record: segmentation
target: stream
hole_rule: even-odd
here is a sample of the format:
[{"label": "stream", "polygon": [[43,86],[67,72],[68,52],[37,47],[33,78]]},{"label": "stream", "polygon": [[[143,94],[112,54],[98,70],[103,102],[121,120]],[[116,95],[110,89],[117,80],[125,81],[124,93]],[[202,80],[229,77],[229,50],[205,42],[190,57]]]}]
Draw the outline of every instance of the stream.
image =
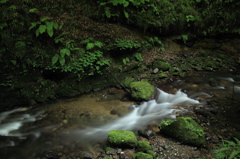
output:
[{"label": "stream", "polygon": [[[93,152],[101,151],[105,142],[109,131],[118,129],[134,131],[145,127],[154,121],[159,122],[164,119],[173,119],[190,111],[192,106],[199,107],[205,107],[207,102],[217,97],[222,98],[228,97],[234,99],[239,99],[240,89],[240,76],[234,76],[230,73],[224,72],[207,72],[195,74],[181,79],[175,79],[165,85],[161,85],[156,82],[159,94],[156,100],[152,100],[138,104],[128,100],[127,93],[116,88],[111,88],[69,99],[62,99],[49,104],[35,106],[28,108],[22,107],[0,113],[0,155],[2,159],[41,158],[54,158],[53,154],[60,156],[65,155],[73,158],[79,155],[79,152],[84,150]],[[218,85],[210,85],[209,81],[210,77],[216,79]]]}]

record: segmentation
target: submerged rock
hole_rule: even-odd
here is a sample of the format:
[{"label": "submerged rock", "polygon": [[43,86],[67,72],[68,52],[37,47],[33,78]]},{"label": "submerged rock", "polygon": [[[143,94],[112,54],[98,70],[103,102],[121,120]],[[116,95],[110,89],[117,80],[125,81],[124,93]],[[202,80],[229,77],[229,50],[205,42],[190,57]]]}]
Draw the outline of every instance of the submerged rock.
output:
[{"label": "submerged rock", "polygon": [[148,129],[140,129],[139,131],[138,129],[138,134],[146,138],[151,138],[149,137],[154,136],[154,132],[152,130]]},{"label": "submerged rock", "polygon": [[130,84],[131,96],[136,99],[139,100],[148,100],[154,93],[155,89],[151,84],[146,81],[139,81],[137,82],[133,82]]},{"label": "submerged rock", "polygon": [[138,145],[138,141],[135,135],[132,131],[118,130],[113,130],[108,133],[108,137],[107,140],[110,146],[119,147],[128,147],[133,148],[137,146]]},{"label": "submerged rock", "polygon": [[218,86],[219,85],[217,81],[213,78],[209,78],[209,85],[212,86]]},{"label": "submerged rock", "polygon": [[191,118],[189,117],[180,117],[175,120],[170,120],[164,121],[159,124],[160,132],[161,132],[183,143],[192,145],[200,147],[205,145],[205,133],[202,127]]}]

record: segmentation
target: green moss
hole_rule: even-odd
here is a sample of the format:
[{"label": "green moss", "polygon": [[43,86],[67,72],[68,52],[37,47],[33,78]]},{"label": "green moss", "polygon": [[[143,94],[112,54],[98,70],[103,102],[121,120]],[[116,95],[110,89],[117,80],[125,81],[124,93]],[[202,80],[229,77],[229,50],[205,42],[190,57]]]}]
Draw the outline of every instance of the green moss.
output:
[{"label": "green moss", "polygon": [[158,68],[160,70],[164,71],[168,71],[170,67],[170,64],[166,63],[162,61],[156,61],[153,66],[154,68]]},{"label": "green moss", "polygon": [[130,78],[129,77],[125,78],[122,82],[125,87],[130,87],[130,85],[133,81],[134,83],[134,78]]},{"label": "green moss", "polygon": [[149,154],[141,152],[140,152],[133,154],[132,158],[135,159],[153,159],[153,156]]},{"label": "green moss", "polygon": [[156,156],[154,152],[155,151],[149,150],[148,149],[147,154],[151,155],[154,159],[156,158]]},{"label": "green moss", "polygon": [[147,152],[148,150],[152,150],[152,148],[148,142],[146,141],[140,141],[138,142],[137,151],[140,151]]},{"label": "green moss", "polygon": [[172,120],[164,121],[159,124],[160,131],[165,134],[170,136],[180,141],[181,142],[192,145],[199,146],[199,147],[204,145],[205,143],[205,133],[202,127],[191,118],[189,117],[180,117],[173,121]]},{"label": "green moss", "polygon": [[158,78],[166,78],[167,76],[167,74],[163,72],[162,72],[158,74]]},{"label": "green moss", "polygon": [[155,88],[149,83],[145,81],[139,81],[137,82],[133,82],[130,84],[131,96],[136,99],[139,100],[146,100],[152,96],[155,90]]},{"label": "green moss", "polygon": [[108,140],[109,145],[117,147],[132,147],[132,148],[137,146],[138,142],[136,137],[134,133],[132,131],[118,130],[113,130],[108,133],[108,137],[107,142]]}]

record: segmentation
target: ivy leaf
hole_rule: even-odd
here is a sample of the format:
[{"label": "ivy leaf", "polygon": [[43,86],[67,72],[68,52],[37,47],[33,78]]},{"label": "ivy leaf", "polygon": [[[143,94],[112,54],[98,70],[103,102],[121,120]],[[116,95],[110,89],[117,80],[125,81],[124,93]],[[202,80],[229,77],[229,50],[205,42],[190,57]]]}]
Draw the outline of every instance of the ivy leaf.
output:
[{"label": "ivy leaf", "polygon": [[57,54],[55,54],[52,59],[52,65],[53,65],[58,61],[59,57],[59,55]]},{"label": "ivy leaf", "polygon": [[40,34],[41,34],[45,32],[47,27],[45,26],[47,25],[40,25],[38,29]]}]

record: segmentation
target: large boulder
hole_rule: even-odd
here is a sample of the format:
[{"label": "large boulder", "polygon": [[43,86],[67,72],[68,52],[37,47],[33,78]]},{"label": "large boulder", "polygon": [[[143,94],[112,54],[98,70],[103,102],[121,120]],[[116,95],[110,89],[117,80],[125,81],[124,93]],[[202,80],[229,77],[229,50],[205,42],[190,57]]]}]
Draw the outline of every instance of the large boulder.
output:
[{"label": "large boulder", "polygon": [[136,99],[139,100],[147,100],[153,95],[154,95],[155,88],[149,83],[146,81],[136,81],[138,82],[133,82],[130,84],[131,96]]},{"label": "large boulder", "polygon": [[111,130],[108,134],[108,136],[107,141],[110,146],[117,147],[125,148],[125,147],[129,148],[133,148],[137,146],[138,145],[138,141],[135,135],[132,131],[118,130]]},{"label": "large boulder", "polygon": [[164,121],[159,124],[160,132],[165,134],[183,143],[192,145],[200,147],[204,146],[206,141],[205,140],[205,133],[202,127],[191,118],[189,117],[180,117],[175,120],[170,120]]}]

